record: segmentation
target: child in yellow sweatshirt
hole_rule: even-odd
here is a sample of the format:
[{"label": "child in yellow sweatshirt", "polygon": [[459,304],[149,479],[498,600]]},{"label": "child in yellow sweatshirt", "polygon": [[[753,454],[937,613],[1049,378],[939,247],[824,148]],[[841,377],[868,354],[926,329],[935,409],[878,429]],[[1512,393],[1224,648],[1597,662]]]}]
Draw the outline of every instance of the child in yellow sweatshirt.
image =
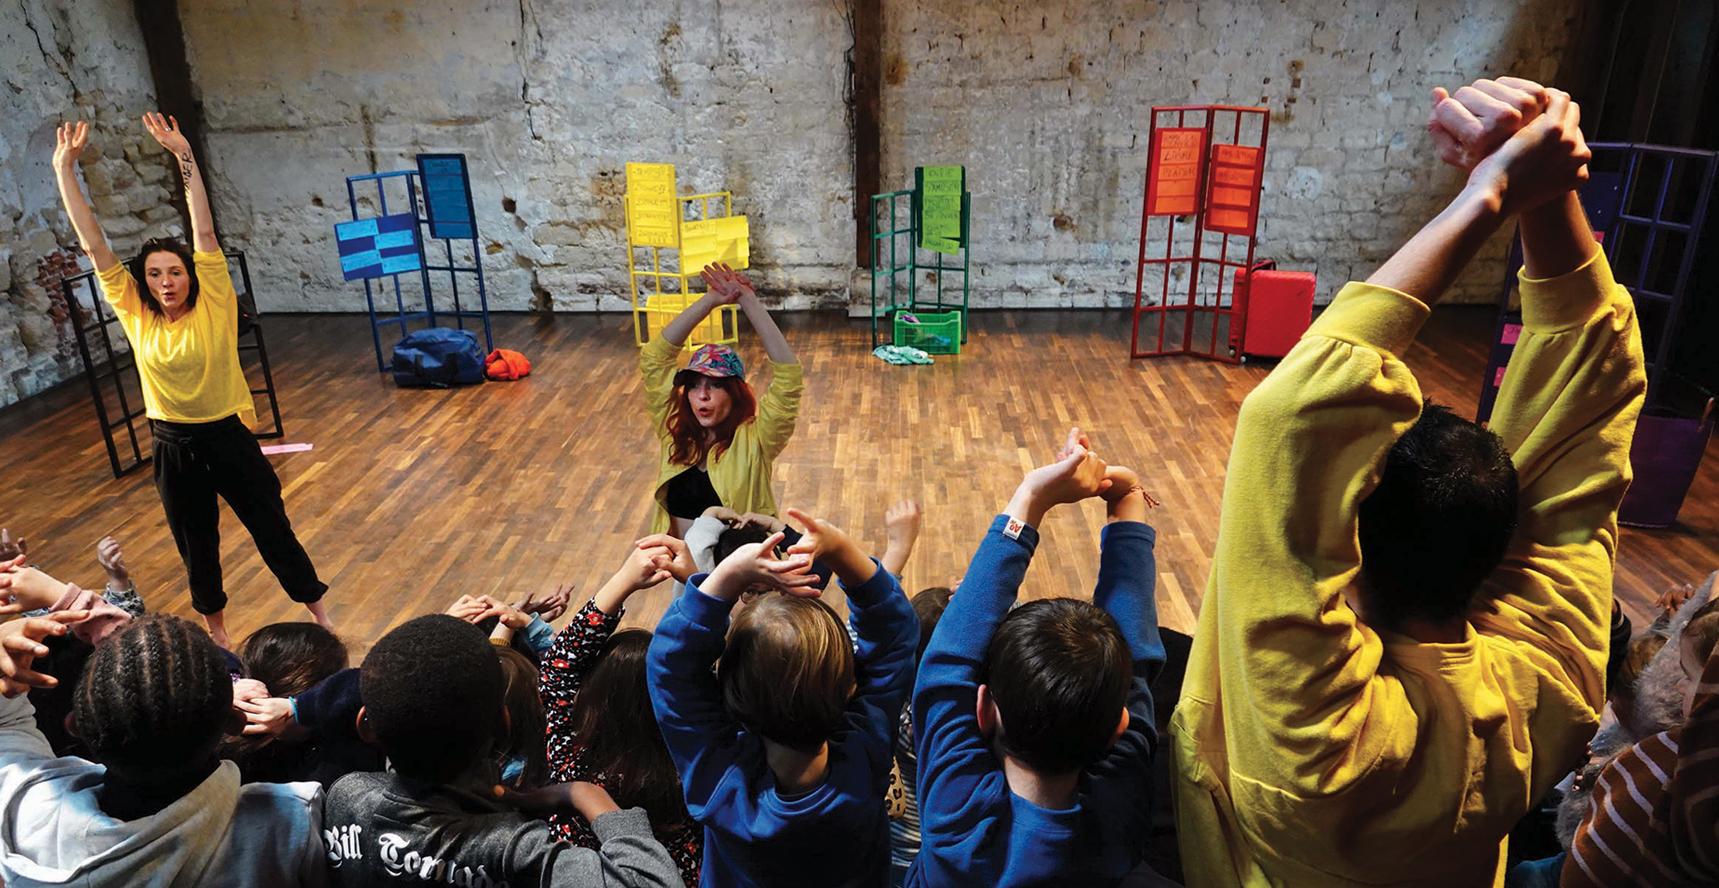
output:
[{"label": "child in yellow sweatshirt", "polygon": [[[1365,283],[1350,283],[1241,409],[1226,481],[1215,560],[1172,733],[1179,836],[1189,885],[1481,885],[1501,883],[1509,828],[1581,757],[1603,703],[1617,508],[1628,483],[1630,442],[1646,385],[1633,304],[1594,242],[1575,194],[1589,156],[1568,95],[1508,77],[1436,96],[1433,133],[1446,160],[1473,167],[1465,190]],[[1426,404],[1402,357],[1437,299],[1493,231],[1518,215],[1526,259],[1520,280],[1524,325],[1488,431]]]}]

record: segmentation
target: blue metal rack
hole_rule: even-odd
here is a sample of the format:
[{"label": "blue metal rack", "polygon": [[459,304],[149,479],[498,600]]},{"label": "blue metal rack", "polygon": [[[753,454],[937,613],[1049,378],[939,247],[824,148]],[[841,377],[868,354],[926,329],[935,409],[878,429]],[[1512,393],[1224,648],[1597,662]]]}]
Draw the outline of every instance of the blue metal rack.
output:
[{"label": "blue metal rack", "polygon": [[[374,183],[378,214],[389,215],[388,180],[402,179],[406,192],[406,201],[421,229],[418,276],[423,300],[423,310],[408,311],[400,278],[413,272],[383,275],[391,281],[396,306],[392,314],[378,314],[376,303],[378,289],[386,296],[385,285],[364,279],[367,311],[370,319],[378,373],[389,369],[383,354],[380,331],[383,326],[397,326],[400,338],[406,336],[411,322],[422,320],[435,327],[438,317],[451,318],[461,330],[468,319],[481,321],[486,351],[493,350],[493,337],[475,218],[461,221],[434,218],[430,199],[423,192],[421,171],[425,161],[458,158],[463,180],[464,155],[419,155],[420,169],[355,175],[346,177],[351,220],[360,219],[357,191],[360,183]],[[448,273],[453,309],[437,312],[430,272]],[[475,274],[478,308],[466,309],[461,302],[459,274]],[[442,241],[446,264],[431,264],[426,254],[426,244],[430,239]],[[454,241],[470,241],[471,265],[456,264]],[[462,183],[466,208],[472,207],[469,178]]]}]

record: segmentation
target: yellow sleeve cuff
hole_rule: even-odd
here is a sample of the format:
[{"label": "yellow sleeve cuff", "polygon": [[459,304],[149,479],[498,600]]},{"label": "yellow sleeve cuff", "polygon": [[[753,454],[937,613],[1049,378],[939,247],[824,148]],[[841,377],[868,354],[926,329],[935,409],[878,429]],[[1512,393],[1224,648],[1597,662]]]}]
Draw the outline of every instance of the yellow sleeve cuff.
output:
[{"label": "yellow sleeve cuff", "polygon": [[1322,336],[1352,343],[1399,357],[1413,341],[1430,313],[1429,307],[1414,297],[1390,288],[1370,284],[1351,282],[1344,286],[1333,301],[1308,329],[1306,336]]},{"label": "yellow sleeve cuff", "polygon": [[1518,272],[1524,326],[1531,331],[1541,333],[1554,333],[1582,327],[1605,310],[1616,292],[1628,293],[1616,282],[1602,248],[1596,248],[1594,255],[1576,269],[1556,277],[1541,279],[1531,278],[1524,268]]}]

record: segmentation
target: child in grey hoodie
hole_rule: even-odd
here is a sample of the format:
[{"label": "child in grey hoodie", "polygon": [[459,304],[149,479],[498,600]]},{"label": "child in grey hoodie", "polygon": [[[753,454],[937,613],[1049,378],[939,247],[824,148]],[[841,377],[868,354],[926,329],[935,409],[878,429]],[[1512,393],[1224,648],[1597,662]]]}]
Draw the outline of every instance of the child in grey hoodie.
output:
[{"label": "child in grey hoodie", "polygon": [[95,646],[77,686],[71,726],[97,761],[55,756],[36,726],[33,708],[22,693],[56,681],[31,669],[47,638],[60,636],[90,615],[86,610],[63,610],[0,624],[0,807],[0,881],[8,887],[65,885],[152,888],[228,885],[267,886],[321,885],[327,883],[319,828],[320,792],[315,783],[241,785],[237,765],[217,759],[216,744],[233,719],[231,682],[223,655],[205,632],[178,617],[152,615],[123,623]]}]

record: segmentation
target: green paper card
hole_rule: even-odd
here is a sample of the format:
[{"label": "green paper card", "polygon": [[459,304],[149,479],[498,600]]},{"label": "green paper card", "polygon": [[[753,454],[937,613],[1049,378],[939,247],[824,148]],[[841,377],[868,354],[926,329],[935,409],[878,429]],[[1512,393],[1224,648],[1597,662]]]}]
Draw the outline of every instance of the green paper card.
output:
[{"label": "green paper card", "polygon": [[945,254],[955,254],[962,245],[962,207],[965,190],[964,166],[929,166],[918,169],[921,214],[919,238],[920,246]]}]

